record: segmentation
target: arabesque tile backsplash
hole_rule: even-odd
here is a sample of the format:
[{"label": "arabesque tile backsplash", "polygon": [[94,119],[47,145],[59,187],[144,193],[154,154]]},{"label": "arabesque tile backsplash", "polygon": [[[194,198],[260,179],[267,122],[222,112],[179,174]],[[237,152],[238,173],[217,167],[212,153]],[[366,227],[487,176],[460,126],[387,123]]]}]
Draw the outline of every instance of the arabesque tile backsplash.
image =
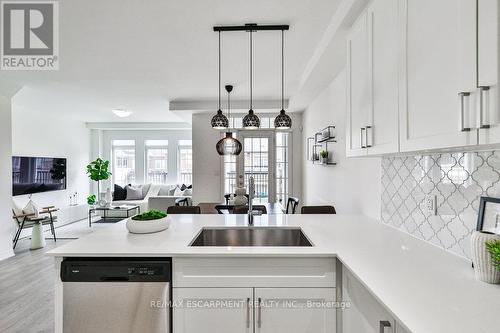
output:
[{"label": "arabesque tile backsplash", "polygon": [[[419,238],[427,241],[466,258],[470,258],[470,236],[476,227],[480,196],[500,197],[500,151],[486,151],[482,152],[450,153],[410,156],[388,157],[382,158],[382,208],[381,217],[383,222]],[[426,210],[425,200],[427,195],[437,195],[437,215]]]}]

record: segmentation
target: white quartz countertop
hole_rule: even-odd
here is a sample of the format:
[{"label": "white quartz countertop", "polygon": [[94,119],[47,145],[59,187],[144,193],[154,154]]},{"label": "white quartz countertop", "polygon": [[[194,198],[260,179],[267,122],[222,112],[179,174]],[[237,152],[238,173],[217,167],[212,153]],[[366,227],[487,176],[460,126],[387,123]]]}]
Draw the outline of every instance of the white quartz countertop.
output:
[{"label": "white quartz countertop", "polygon": [[61,257],[82,256],[138,256],[145,257],[162,256],[169,257],[192,256],[249,256],[254,257],[289,256],[337,256],[360,280],[389,311],[413,333],[464,333],[500,332],[500,286],[475,281],[470,262],[387,226],[375,220],[359,215],[266,215],[255,218],[255,226],[300,226],[315,246],[311,247],[188,247],[190,243],[203,227],[214,226],[246,226],[246,215],[171,215],[172,221],[170,228],[156,234],[138,235],[127,233],[124,221],[102,229],[50,251],[50,255]]}]

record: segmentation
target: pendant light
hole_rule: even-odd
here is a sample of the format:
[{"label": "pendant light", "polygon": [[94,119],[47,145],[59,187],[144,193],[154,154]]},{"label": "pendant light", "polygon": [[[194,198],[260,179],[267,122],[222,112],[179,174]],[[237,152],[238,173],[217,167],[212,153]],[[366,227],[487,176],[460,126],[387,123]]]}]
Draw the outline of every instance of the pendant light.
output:
[{"label": "pendant light", "polygon": [[219,30],[218,39],[218,110],[216,115],[214,115],[211,121],[211,125],[213,129],[225,129],[229,127],[229,122],[227,117],[223,113],[221,109],[221,33]]},{"label": "pendant light", "polygon": [[253,107],[253,69],[253,31],[252,24],[249,25],[250,31],[250,108],[247,115],[243,119],[242,124],[245,129],[256,129],[260,127],[260,120],[258,116],[254,114]]},{"label": "pendant light", "polygon": [[[228,130],[226,133],[225,137],[218,141],[216,145],[216,149],[219,155],[239,155],[242,150],[242,146],[241,142],[232,136],[232,132]],[[228,94],[227,99],[228,97],[228,119],[230,119],[230,94],[233,88],[233,85],[226,85],[225,88]]]},{"label": "pendant light", "polygon": [[285,113],[284,106],[284,30],[281,30],[281,107],[280,114],[276,117],[274,121],[274,125],[276,129],[290,129],[292,125],[292,121],[290,117]]}]

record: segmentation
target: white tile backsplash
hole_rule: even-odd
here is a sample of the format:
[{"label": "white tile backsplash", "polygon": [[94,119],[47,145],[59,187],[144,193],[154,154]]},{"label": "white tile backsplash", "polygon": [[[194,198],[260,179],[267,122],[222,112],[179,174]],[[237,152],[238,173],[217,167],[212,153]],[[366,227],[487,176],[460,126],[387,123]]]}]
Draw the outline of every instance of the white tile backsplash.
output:
[{"label": "white tile backsplash", "polygon": [[[480,196],[500,197],[500,151],[449,153],[425,155],[394,157],[383,157],[382,162],[382,205],[381,218],[383,222],[419,238],[427,241],[466,258],[470,258],[470,246],[469,241],[471,233],[475,230]],[[437,216],[427,210],[425,199],[426,195],[437,195]]]}]

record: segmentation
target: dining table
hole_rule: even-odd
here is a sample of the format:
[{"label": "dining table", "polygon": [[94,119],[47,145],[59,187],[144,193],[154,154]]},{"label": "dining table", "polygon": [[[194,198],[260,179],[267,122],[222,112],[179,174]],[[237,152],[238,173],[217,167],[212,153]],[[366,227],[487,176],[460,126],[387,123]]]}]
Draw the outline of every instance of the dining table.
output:
[{"label": "dining table", "polygon": [[[231,214],[235,204],[217,203],[199,203],[198,205],[201,210],[201,214]],[[254,205],[265,206],[267,211],[267,214],[272,215],[279,215],[284,214],[283,206],[279,203],[260,203]]]}]

